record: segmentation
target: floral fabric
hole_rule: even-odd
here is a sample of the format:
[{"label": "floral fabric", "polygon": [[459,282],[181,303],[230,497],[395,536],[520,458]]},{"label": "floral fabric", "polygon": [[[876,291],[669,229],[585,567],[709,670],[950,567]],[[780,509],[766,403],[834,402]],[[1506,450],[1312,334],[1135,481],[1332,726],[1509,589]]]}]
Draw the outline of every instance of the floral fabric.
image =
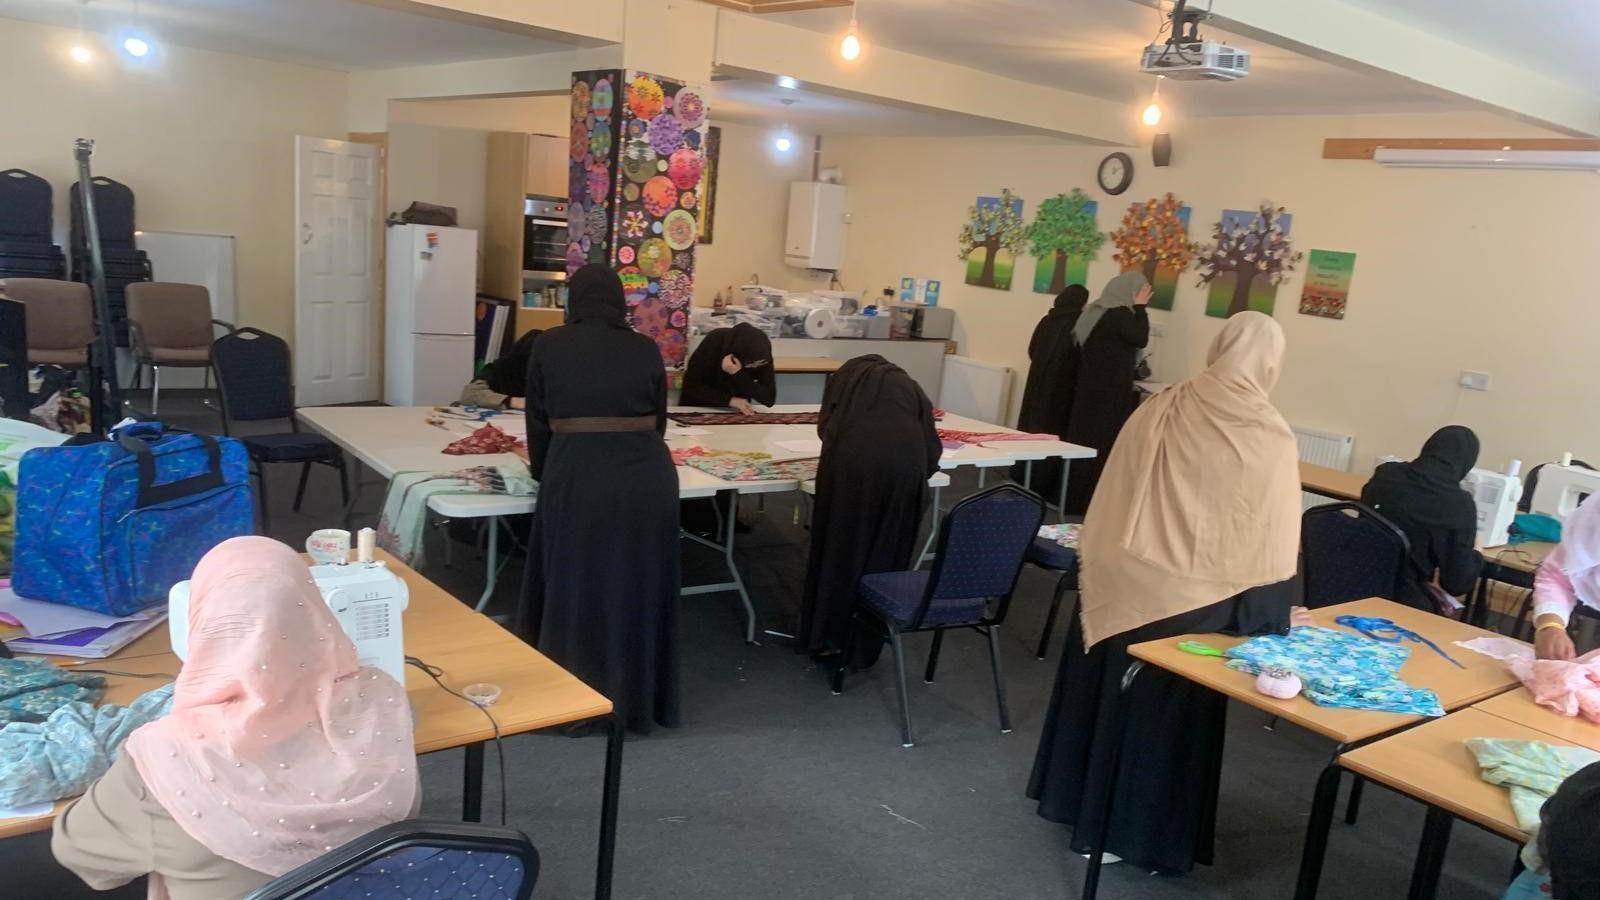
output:
[{"label": "floral fabric", "polygon": [[424,535],[429,498],[442,494],[498,494],[514,496],[531,496],[537,487],[523,464],[511,466],[478,466],[447,473],[416,472],[396,474],[390,483],[377,529],[377,544],[415,569],[424,564]]},{"label": "floral fabric", "polygon": [[450,455],[468,455],[504,453],[527,449],[525,441],[508,434],[493,424],[486,423],[466,437],[457,440],[447,445],[441,452]]},{"label": "floral fabric", "polygon": [[1065,548],[1077,550],[1078,546],[1080,533],[1082,525],[1078,523],[1068,523],[1064,524],[1050,524],[1041,526],[1038,532],[1038,537],[1051,541]]},{"label": "floral fabric", "polygon": [[1339,708],[1371,710],[1413,715],[1441,716],[1445,713],[1434,691],[1413,686],[1399,679],[1396,674],[1410,656],[1410,649],[1339,631],[1317,627],[1296,627],[1287,635],[1269,635],[1252,638],[1228,650],[1228,668],[1256,675],[1266,668],[1289,670],[1301,678],[1306,696],[1318,705]]},{"label": "floral fabric", "polygon": [[681,464],[697,469],[720,479],[729,481],[810,480],[817,478],[818,460],[810,459],[776,462],[766,458],[763,454],[719,453],[714,452],[688,457]]},{"label": "floral fabric", "polygon": [[0,807],[15,808],[81,794],[110,768],[123,742],[134,730],[165,715],[169,709],[174,685],[168,684],[147,692],[125,707],[109,704],[96,707],[91,702],[73,701],[58,707],[42,722],[15,721],[0,730]]},{"label": "floral fabric", "polygon": [[103,692],[104,679],[99,676],[74,674],[43,659],[26,657],[13,659],[0,659],[0,726],[16,722],[36,723],[44,721],[59,708],[71,702],[97,702]]}]

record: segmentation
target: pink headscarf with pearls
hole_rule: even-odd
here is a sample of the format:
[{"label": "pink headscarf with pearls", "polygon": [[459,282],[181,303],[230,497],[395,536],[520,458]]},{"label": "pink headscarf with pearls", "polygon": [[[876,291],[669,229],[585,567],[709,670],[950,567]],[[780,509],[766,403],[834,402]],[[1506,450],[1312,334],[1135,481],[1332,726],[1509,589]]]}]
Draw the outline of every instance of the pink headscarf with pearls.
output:
[{"label": "pink headscarf with pearls", "polygon": [[417,789],[411,713],[404,688],[385,672],[358,666],[356,650],[324,602],[303,561],[286,545],[263,537],[239,537],[218,545],[198,563],[191,586],[188,658],[176,681],[171,714],[135,730],[125,745],[148,790],[191,836],[221,857],[276,877],[379,826],[408,817]]}]

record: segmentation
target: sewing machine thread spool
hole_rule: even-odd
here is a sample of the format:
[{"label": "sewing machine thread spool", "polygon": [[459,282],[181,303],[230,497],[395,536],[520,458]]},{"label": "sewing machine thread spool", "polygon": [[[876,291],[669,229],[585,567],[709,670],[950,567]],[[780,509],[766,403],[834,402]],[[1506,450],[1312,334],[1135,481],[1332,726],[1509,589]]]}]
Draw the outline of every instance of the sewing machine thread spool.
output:
[{"label": "sewing machine thread spool", "polygon": [[376,542],[375,530],[370,527],[365,527],[359,530],[357,537],[357,561],[364,564],[373,562]]},{"label": "sewing machine thread spool", "polygon": [[1564,467],[1571,467],[1574,458],[1572,452],[1568,451],[1563,453],[1561,459],[1560,464]]}]

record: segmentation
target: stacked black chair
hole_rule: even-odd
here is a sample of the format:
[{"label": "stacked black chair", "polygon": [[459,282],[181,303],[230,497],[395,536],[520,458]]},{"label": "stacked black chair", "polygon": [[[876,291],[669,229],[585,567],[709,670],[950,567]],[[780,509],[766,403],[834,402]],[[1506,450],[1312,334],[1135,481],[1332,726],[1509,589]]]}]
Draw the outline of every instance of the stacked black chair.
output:
[{"label": "stacked black chair", "polygon": [[[153,272],[147,254],[135,246],[134,194],[126,185],[109,178],[98,176],[92,179],[102,258],[104,262],[107,297],[118,346],[129,346],[125,292],[128,284],[153,280]],[[74,279],[86,283],[91,280],[91,263],[83,219],[80,185],[73,183],[71,190],[71,243]]]},{"label": "stacked black chair", "polygon": [[60,247],[53,243],[52,188],[46,179],[20,169],[0,170],[0,277],[58,279],[66,278],[65,257]]}]

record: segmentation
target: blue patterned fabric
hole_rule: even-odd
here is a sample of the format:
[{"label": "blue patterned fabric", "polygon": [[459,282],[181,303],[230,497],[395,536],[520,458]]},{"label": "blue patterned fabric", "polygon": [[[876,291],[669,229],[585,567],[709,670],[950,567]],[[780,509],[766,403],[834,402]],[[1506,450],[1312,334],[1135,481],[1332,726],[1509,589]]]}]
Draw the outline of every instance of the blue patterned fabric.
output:
[{"label": "blue patterned fabric", "polygon": [[96,675],[78,674],[57,666],[42,658],[26,657],[14,659],[0,659],[0,726],[15,722],[42,722],[61,706],[74,701],[86,701],[92,704],[100,698],[104,685],[104,678]]},{"label": "blue patterned fabric", "polygon": [[42,722],[14,722],[0,729],[0,807],[17,807],[80,795],[110,768],[122,743],[136,729],[165,715],[170,707],[173,685],[167,684],[144,694],[127,707],[108,705],[97,707],[87,702],[73,701],[59,707]]},{"label": "blue patterned fabric", "polygon": [[1410,656],[1410,649],[1341,631],[1316,627],[1295,627],[1286,635],[1269,635],[1252,638],[1228,650],[1228,668],[1252,674],[1271,668],[1286,670],[1298,675],[1304,684],[1304,694],[1316,704],[1330,707],[1381,711],[1438,717],[1445,714],[1434,691],[1410,685],[1398,678],[1396,674]]},{"label": "blue patterned fabric", "polygon": [[[926,593],[931,572],[926,571],[908,571],[865,575],[860,582],[860,593],[864,605],[884,619],[907,627],[911,624]],[[985,599],[980,598],[934,598],[923,621],[924,625],[944,625],[979,622],[985,614]]]},{"label": "blue patterned fabric", "polygon": [[1002,487],[965,500],[955,506],[944,523],[946,537],[936,568],[939,577],[935,589],[936,599],[951,599],[1000,597],[1011,593],[1024,558],[1038,530],[1043,509],[1038,498],[1019,489]]},{"label": "blue patterned fabric", "polygon": [[1042,537],[1035,537],[1029,547],[1026,557],[1027,561],[1045,568],[1061,571],[1076,571],[1078,560],[1077,550],[1062,546],[1056,542]]},{"label": "blue patterned fabric", "polygon": [[[151,442],[157,487],[213,472],[205,441],[216,440],[220,453],[220,486],[139,506],[140,470],[136,454],[114,441],[31,450],[21,459],[13,588],[22,597],[69,605],[113,615],[126,615],[165,600],[170,586],[189,577],[200,557],[223,540],[253,532],[253,497],[248,484],[248,453],[239,440],[170,433]],[[138,427],[159,432],[147,422]]]},{"label": "blue patterned fabric", "polygon": [[415,900],[432,897],[441,900],[490,900],[517,896],[526,872],[522,860],[512,854],[493,851],[413,847],[395,851],[305,895],[318,900]]}]

